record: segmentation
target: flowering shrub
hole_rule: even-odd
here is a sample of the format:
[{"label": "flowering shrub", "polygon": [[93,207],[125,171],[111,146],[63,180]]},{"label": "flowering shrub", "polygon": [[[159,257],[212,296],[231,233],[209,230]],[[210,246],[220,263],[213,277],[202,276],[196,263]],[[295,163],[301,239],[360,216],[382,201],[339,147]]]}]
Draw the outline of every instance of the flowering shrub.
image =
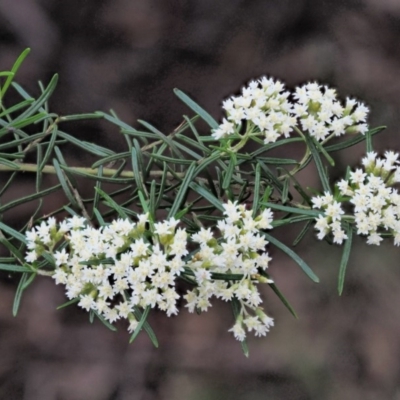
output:
[{"label": "flowering shrub", "polygon": [[[313,227],[317,230],[317,238],[343,247],[337,290],[342,293],[346,268],[351,250],[353,233],[366,236],[368,244],[376,245],[389,236],[397,247],[400,243],[400,196],[394,185],[400,181],[399,154],[387,151],[382,159],[372,149],[372,137],[384,128],[369,129],[366,120],[369,110],[364,104],[349,98],[342,104],[333,89],[310,82],[289,92],[280,81],[265,77],[250,82],[240,94],[223,101],[225,114],[221,124],[184,93],[176,89],[175,94],[196,114],[192,117],[185,116],[182,124],[168,135],[145,121],[138,121],[143,130],[130,127],[113,112],[62,116],[49,112],[48,102],[57,84],[56,74],[36,100],[13,80],[29,49],[23,52],[10,71],[2,72],[1,99],[13,88],[22,101],[8,105],[7,100],[0,103],[0,171],[10,176],[0,192],[0,197],[10,188],[20,172],[34,172],[36,179],[35,192],[0,205],[0,241],[4,248],[0,258],[0,269],[22,274],[15,296],[13,314],[17,314],[24,290],[39,276],[51,277],[57,284],[64,285],[68,301],[59,308],[75,303],[114,331],[116,320],[124,319],[133,341],[143,328],[157,347],[157,339],[147,319],[151,310],[157,308],[170,316],[176,315],[182,307],[200,313],[208,310],[215,298],[231,304],[235,319],[230,330],[248,355],[246,340],[247,332],[264,337],[275,323],[262,304],[261,285],[266,284],[295,317],[295,311],[267,271],[271,261],[267,246],[279,249],[293,259],[311,280],[318,283],[318,278],[306,262],[288,246],[271,234],[272,229],[296,223],[304,225],[294,244],[298,244]],[[127,150],[120,153],[79,139],[65,132],[63,127],[67,121],[100,118],[119,128],[127,143]],[[326,169],[334,166],[333,153],[364,141],[367,155],[362,159],[363,168],[349,169],[345,178],[331,186]],[[38,207],[19,231],[4,222],[10,209],[38,199]],[[69,166],[59,146],[67,142],[97,159],[90,167]],[[295,176],[313,160],[319,176],[323,194],[304,188]],[[45,196],[58,191],[64,192],[66,201],[64,207],[44,216],[40,214]],[[270,150],[298,142],[306,151],[300,160],[270,156]],[[93,187],[91,198],[82,198],[77,177],[83,178],[85,187]],[[199,135],[195,124],[199,117],[209,125],[209,131]],[[53,174],[59,181],[54,187],[44,184],[43,174]],[[189,285],[182,296],[181,281]],[[26,162],[28,153],[35,162]],[[104,189],[109,182],[114,189]]]}]

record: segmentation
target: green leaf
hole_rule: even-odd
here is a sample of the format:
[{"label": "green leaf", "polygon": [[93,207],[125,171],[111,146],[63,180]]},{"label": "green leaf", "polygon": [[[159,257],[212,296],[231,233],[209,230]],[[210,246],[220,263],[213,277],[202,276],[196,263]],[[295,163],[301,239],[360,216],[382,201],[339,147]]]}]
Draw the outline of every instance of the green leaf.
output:
[{"label": "green leaf", "polygon": [[127,215],[121,206],[105,192],[99,188],[97,186],[95,189],[100,195],[108,206],[113,209],[118,213],[120,217],[125,219],[129,219]]},{"label": "green leaf", "polygon": [[196,177],[200,172],[206,168],[212,163],[220,159],[221,155],[217,152],[212,154],[206,158],[205,158],[199,163],[195,172]]},{"label": "green leaf", "polygon": [[310,150],[314,160],[321,182],[323,188],[325,192],[327,192],[331,193],[331,191],[327,174],[324,166],[322,162],[318,151],[316,147],[314,139],[307,134],[308,135],[305,135],[307,145]]},{"label": "green leaf", "polygon": [[0,164],[2,164],[6,166],[15,170],[19,170],[20,169],[20,165],[18,164],[3,158],[0,158]]},{"label": "green leaf", "polygon": [[289,179],[285,179],[284,182],[282,193],[282,200],[281,200],[284,205],[288,200],[289,186]]},{"label": "green leaf", "polygon": [[53,159],[53,165],[55,169],[56,173],[57,176],[64,192],[66,196],[71,203],[73,205],[78,208],[79,208],[79,206],[72,192],[71,191],[69,186],[67,182],[67,177],[64,176],[64,173],[60,167],[60,165],[57,159]]},{"label": "green leaf", "polygon": [[112,150],[103,147],[95,144],[80,140],[60,130],[58,132],[58,136],[61,137],[71,143],[78,147],[82,148],[82,149],[98,156],[103,157],[109,156],[115,154]]},{"label": "green leaf", "polygon": [[0,118],[11,114],[16,111],[20,110],[20,109],[30,105],[34,100],[35,99],[28,99],[30,100],[25,100],[13,106],[6,109],[1,113],[0,114]]},{"label": "green leaf", "polygon": [[179,99],[183,101],[186,105],[202,118],[212,129],[215,129],[219,126],[215,119],[207,112],[202,108],[188,96],[183,92],[175,87],[174,92]]},{"label": "green leaf", "polygon": [[118,331],[117,330],[117,328],[111,324],[106,320],[104,319],[102,315],[93,310],[94,313],[101,322],[109,329],[114,332]]},{"label": "green leaf", "polygon": [[18,285],[14,299],[12,313],[14,317],[17,315],[21,300],[23,292],[25,288],[25,284],[28,280],[29,274],[30,273],[24,272],[21,277],[20,281]]},{"label": "green leaf", "polygon": [[[362,134],[359,134],[347,140],[340,143],[324,147],[326,151],[331,152],[338,151],[355,145],[365,140],[366,136]],[[379,133],[385,129],[386,129],[386,126],[382,126],[369,130],[370,135],[373,136]]]},{"label": "green leaf", "polygon": [[[123,129],[133,132],[133,131],[137,131],[134,128],[129,125],[125,123],[117,117],[115,116],[110,115],[100,111],[96,111],[95,114],[99,115],[109,121]],[[129,132],[125,132],[123,133],[128,133],[129,135]]]},{"label": "green leaf", "polygon": [[260,197],[261,181],[261,168],[260,164],[257,163],[255,170],[254,192],[253,201],[253,207],[252,205],[253,213],[252,215],[254,219],[257,216],[259,208]]},{"label": "green leaf", "polygon": [[258,160],[262,161],[268,165],[268,164],[277,165],[289,165],[298,164],[298,161],[293,159],[278,158],[268,157],[257,157],[257,161]]},{"label": "green leaf", "polygon": [[7,264],[0,263],[0,270],[18,272],[32,272],[32,269],[24,266]]},{"label": "green leaf", "polygon": [[[154,346],[154,347],[158,348],[158,341],[156,337],[154,332],[146,320],[146,318],[145,317],[142,326],[145,330]],[[142,321],[143,317],[142,313],[138,307],[135,307],[134,312],[135,317],[139,322]],[[130,343],[135,339],[131,337]],[[145,311],[146,313],[147,309],[147,307]],[[131,335],[133,336],[135,332]]]},{"label": "green leaf", "polygon": [[301,222],[305,221],[309,221],[310,219],[314,220],[314,217],[312,217],[305,215],[298,215],[293,217],[281,219],[280,220],[278,219],[274,220],[271,224],[274,228],[277,227],[283,226],[289,224]]},{"label": "green leaf", "polygon": [[[283,304],[296,319],[298,319],[297,313],[291,305],[290,303],[279,289],[274,282],[270,282],[272,283],[268,283],[268,284]],[[263,271],[262,270],[261,275],[266,277],[270,279],[269,275]]]},{"label": "green leaf", "polygon": [[368,131],[365,133],[366,143],[366,152],[372,152],[373,150],[372,140],[372,136],[370,131]]},{"label": "green leaf", "polygon": [[9,87],[12,82],[13,79],[22,63],[29,53],[30,52],[30,48],[26,48],[20,55],[15,62],[11,70],[12,75],[9,75],[1,89],[0,95],[1,99],[3,99],[5,94]]},{"label": "green leaf", "polygon": [[272,172],[267,166],[266,164],[261,161],[257,160],[257,161],[261,167],[266,177],[271,183],[274,187],[276,187],[279,192],[281,193],[283,189],[283,185],[279,180]]},{"label": "green leaf", "polygon": [[143,184],[142,175],[141,177],[142,166],[139,160],[140,158],[139,154],[136,148],[132,146],[131,152],[132,168],[136,183],[136,184],[138,188],[141,192],[146,193],[146,190]]},{"label": "green leaf", "polygon": [[293,242],[293,244],[291,245],[296,246],[302,240],[308,231],[311,226],[312,226],[313,222],[312,220],[309,220],[304,226],[298,235]]},{"label": "green leaf", "polygon": [[54,125],[54,127],[52,131],[52,136],[51,134],[50,142],[46,150],[46,152],[39,166],[39,171],[43,171],[42,170],[50,157],[54,147],[57,136],[57,132],[58,130],[57,125]]},{"label": "green leaf", "polygon": [[314,142],[319,151],[321,152],[332,167],[335,166],[335,162],[331,156],[328,153],[324,147],[319,141],[315,140]]},{"label": "green leaf", "polygon": [[27,240],[25,236],[26,235],[24,235],[10,227],[2,222],[0,222],[0,229],[16,239],[22,243],[27,244]]},{"label": "green leaf", "polygon": [[194,175],[196,168],[196,163],[194,162],[193,161],[191,165],[186,172],[185,177],[180,186],[180,188],[170,209],[168,215],[168,219],[175,216],[179,210],[180,207],[183,202],[187,196],[187,192],[190,184],[191,184],[193,180],[195,175]]},{"label": "green leaf", "polygon": [[243,279],[244,275],[242,274],[237,274],[219,273],[211,273],[211,276],[213,280],[235,281],[239,281]]},{"label": "green leaf", "polygon": [[348,237],[344,245],[341,262],[340,265],[338,281],[338,291],[339,295],[341,295],[343,291],[345,275],[347,266],[349,260],[352,244],[352,238],[353,232],[351,224],[347,224],[346,231],[346,233]]},{"label": "green leaf", "polygon": [[310,279],[317,283],[319,282],[319,279],[307,264],[293,251],[281,242],[274,237],[266,233],[261,231],[261,233],[269,242],[277,247],[285,253],[295,261],[306,274]]},{"label": "green leaf", "polygon": [[157,198],[155,205],[155,210],[156,208],[157,210],[161,203],[162,197],[164,193],[165,185],[167,180],[167,176],[168,172],[167,165],[164,161],[163,163],[163,166],[161,180],[158,197]]},{"label": "green leaf", "polygon": [[[231,304],[234,316],[236,321],[240,315],[241,305],[238,299],[234,297],[231,302]],[[243,352],[246,357],[249,357],[249,350],[246,339],[242,340],[244,341],[240,341],[242,349]]]},{"label": "green leaf", "polygon": [[123,159],[125,159],[131,156],[131,152],[129,151],[130,152],[125,152],[111,155],[101,159],[95,162],[91,167],[93,169],[103,165],[104,164]]},{"label": "green leaf", "polygon": [[237,160],[236,155],[235,153],[230,153],[230,158],[227,170],[226,170],[222,186],[223,189],[226,190],[230,187],[234,170],[237,164]]},{"label": "green leaf", "polygon": [[24,257],[20,250],[15,247],[11,242],[4,238],[0,238],[0,243],[4,245],[10,252],[15,257],[21,262],[24,260]]},{"label": "green leaf", "polygon": [[152,125],[147,122],[142,120],[138,120],[139,123],[144,126],[152,132],[159,138],[168,146],[180,157],[183,159],[185,158],[178,148],[176,147],[174,142],[160,131]]},{"label": "green leaf", "polygon": [[132,334],[130,338],[129,343],[132,343],[135,339],[141,330],[143,326],[144,322],[145,323],[151,308],[150,306],[147,306],[135,330]]},{"label": "green leaf", "polygon": [[316,210],[298,208],[287,206],[280,205],[275,203],[265,202],[261,203],[267,207],[277,210],[282,211],[289,213],[292,213],[302,215],[306,215],[311,216],[316,218],[323,212]]},{"label": "green leaf", "polygon": [[99,119],[104,118],[104,116],[98,113],[87,113],[85,114],[75,114],[67,116],[61,116],[59,119],[60,122],[69,121],[83,120],[92,119]]},{"label": "green leaf", "polygon": [[73,299],[68,301],[64,303],[56,308],[58,310],[69,306],[73,304],[78,303],[80,299],[79,298],[75,298]]},{"label": "green leaf", "polygon": [[34,200],[38,198],[42,198],[47,195],[60,189],[62,185],[58,184],[45,190],[33,194],[13,201],[6,204],[0,207],[0,213],[2,213],[21,204]]},{"label": "green leaf", "polygon": [[217,198],[205,188],[194,182],[191,182],[189,186],[196,192],[200,195],[204,197],[207,201],[214,205],[215,207],[221,211],[225,210],[220,200]]},{"label": "green leaf", "polygon": [[191,160],[179,158],[180,157],[176,158],[165,156],[160,154],[152,153],[150,156],[155,159],[163,161],[170,163],[182,165],[190,165],[193,161]]},{"label": "green leaf", "polygon": [[14,124],[19,121],[21,121],[32,115],[42,107],[44,103],[48,100],[54,91],[58,81],[58,74],[54,74],[52,78],[47,87],[39,97],[39,98],[32,103],[31,106],[18,116],[12,123]]}]

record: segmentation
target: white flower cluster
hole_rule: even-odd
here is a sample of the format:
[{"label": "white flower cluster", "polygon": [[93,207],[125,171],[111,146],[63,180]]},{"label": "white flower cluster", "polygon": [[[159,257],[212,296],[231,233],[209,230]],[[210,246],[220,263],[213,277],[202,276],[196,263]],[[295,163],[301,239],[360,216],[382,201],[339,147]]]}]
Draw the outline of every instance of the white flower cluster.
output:
[{"label": "white flower cluster", "polygon": [[[337,185],[338,191],[343,201],[348,201],[353,205],[355,226],[359,235],[367,235],[367,244],[379,245],[383,239],[382,233],[393,234],[395,246],[400,246],[400,194],[392,185],[400,182],[399,154],[391,151],[387,151],[384,158],[378,158],[376,152],[370,152],[362,159],[363,169],[357,169],[349,174],[349,178],[341,180]],[[335,240],[335,231],[333,225],[340,226],[341,217],[344,213],[338,201],[333,200],[333,196],[327,194],[313,198],[314,208],[324,209],[324,214],[318,217],[316,227],[320,232],[317,236],[321,239],[332,230],[335,242],[341,244],[345,237]]]},{"label": "white flower cluster", "polygon": [[[264,210],[262,214],[254,219],[251,210],[246,210],[244,206],[229,202],[225,206],[225,219],[217,224],[221,234],[220,240],[215,239],[210,229],[202,229],[196,234],[192,236],[192,240],[200,244],[200,249],[190,261],[188,265],[194,273],[195,278],[198,285],[184,296],[188,303],[186,307],[192,312],[196,309],[206,311],[211,305],[210,298],[214,296],[225,301],[231,301],[235,298],[241,303],[240,314],[231,330],[236,338],[241,341],[246,337],[246,328],[249,333],[254,330],[255,336],[265,336],[273,324],[273,319],[264,314],[260,306],[262,302],[256,283],[261,282],[273,282],[260,276],[258,271],[267,269],[271,259],[267,252],[263,252],[268,242],[259,233],[259,229],[272,229],[272,213],[270,209]],[[232,279],[228,281],[214,279],[215,274],[226,274],[231,275]]]},{"label": "white flower cluster", "polygon": [[346,98],[346,105],[343,107],[337,99],[336,90],[325,86],[321,86],[316,83],[309,83],[301,87],[296,88],[294,97],[298,102],[293,106],[295,115],[300,119],[301,126],[304,131],[308,131],[310,135],[321,141],[325,140],[329,135],[338,136],[344,135],[347,129],[365,134],[368,128],[366,120],[369,110],[365,105],[350,98]]},{"label": "white flower cluster", "polygon": [[315,227],[319,232],[317,236],[321,241],[328,233],[333,232],[333,239],[334,243],[341,244],[343,243],[343,240],[347,239],[347,236],[342,228],[341,223],[342,216],[344,213],[340,203],[334,199],[333,195],[326,191],[323,196],[317,196],[312,198],[313,208],[322,209],[324,213],[318,216]]},{"label": "white flower cluster", "polygon": [[[26,233],[28,251],[26,261],[38,265],[41,259],[54,260],[55,270],[52,276],[57,284],[65,284],[67,297],[71,300],[77,299],[78,305],[88,311],[92,310],[110,323],[122,318],[128,319],[130,333],[138,326],[134,310],[157,307],[170,316],[178,313],[177,302],[179,298],[175,285],[177,277],[183,273],[194,278],[198,286],[186,295],[189,311],[196,309],[206,311],[211,304],[209,298],[214,296],[228,300],[236,299],[242,304],[241,317],[248,315],[243,322],[249,331],[254,330],[257,335],[265,335],[274,320],[265,315],[260,306],[262,300],[254,283],[269,281],[258,274],[258,268],[266,269],[271,258],[263,251],[268,242],[260,235],[259,229],[271,229],[272,213],[268,208],[253,220],[251,211],[230,202],[224,205],[226,217],[217,224],[223,235],[220,239],[215,239],[210,229],[202,229],[197,233],[190,236],[185,229],[177,228],[179,221],[173,219],[156,223],[150,232],[147,215],[139,215],[137,224],[125,219],[114,220],[111,224],[95,229],[83,218],[75,216],[57,224],[55,218],[50,218]],[[188,240],[199,243],[201,249],[193,255],[188,254]],[[242,341],[243,336],[236,327],[234,331],[236,337]],[[256,317],[250,316],[245,306],[254,310]],[[214,280],[213,273],[220,274]],[[237,274],[232,279],[231,274]]]},{"label": "white flower cluster", "polygon": [[279,81],[275,81],[271,78],[264,77],[257,81],[251,81],[248,86],[243,88],[241,96],[234,96],[223,102],[223,107],[227,114],[227,118],[223,120],[222,124],[213,132],[212,136],[216,139],[220,139],[240,132],[243,120],[248,121],[248,124],[265,137],[265,143],[275,142],[282,135],[288,137],[296,121],[292,114],[292,106],[288,99],[290,93],[284,90],[284,85]]},{"label": "white flower cluster", "polygon": [[[121,318],[127,318],[130,322],[129,331],[133,331],[138,325],[133,313],[135,307],[145,308],[157,306],[169,316],[178,312],[176,302],[179,297],[175,289],[175,279],[183,270],[185,263],[182,259],[187,253],[187,234],[185,230],[175,228],[179,221],[173,219],[155,224],[155,229],[160,243],[150,244],[146,239],[147,233],[146,229],[147,215],[141,215],[137,224],[125,219],[115,220],[109,225],[97,229],[88,225],[85,219],[75,216],[64,221],[57,227],[54,218],[51,218],[26,234],[31,251],[26,258],[29,263],[46,253],[54,257],[56,267],[53,277],[58,285],[60,283],[66,285],[66,294],[69,299],[79,298],[79,306],[87,310],[94,310],[111,323]],[[66,239],[68,246],[54,252],[54,247],[62,238]]]},{"label": "white flower cluster", "polygon": [[243,121],[247,121],[246,132],[255,135],[263,135],[265,144],[274,142],[282,136],[288,137],[296,125],[321,142],[331,136],[339,136],[349,131],[364,133],[368,130],[366,120],[369,110],[365,105],[347,97],[345,107],[337,99],[336,90],[314,83],[310,83],[296,88],[291,100],[290,92],[284,90],[284,85],[280,81],[276,81],[271,78],[264,77],[256,81],[251,81],[248,86],[243,88],[241,96],[234,96],[223,102],[223,107],[226,112],[227,116],[212,135],[216,140],[241,133]]}]

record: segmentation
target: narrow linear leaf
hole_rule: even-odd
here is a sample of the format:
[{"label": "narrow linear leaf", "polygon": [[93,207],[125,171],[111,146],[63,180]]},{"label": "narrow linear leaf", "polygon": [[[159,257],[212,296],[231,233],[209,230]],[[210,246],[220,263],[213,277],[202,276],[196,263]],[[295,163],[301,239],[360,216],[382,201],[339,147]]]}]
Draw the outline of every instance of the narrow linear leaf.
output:
[{"label": "narrow linear leaf", "polygon": [[279,192],[282,193],[283,188],[283,184],[279,180],[272,172],[267,166],[266,164],[261,161],[258,160],[257,162],[261,167],[266,177],[271,183],[274,187],[276,187]]},{"label": "narrow linear leaf", "polygon": [[194,173],[196,169],[196,163],[194,162],[193,161],[191,165],[186,172],[185,177],[180,186],[180,188],[176,196],[175,200],[170,209],[167,218],[170,218],[175,216],[179,210],[180,207],[184,200],[187,195],[187,191],[194,178]]},{"label": "narrow linear leaf", "polygon": [[79,298],[75,298],[73,299],[68,301],[57,307],[56,309],[59,310],[63,308],[67,307],[71,305],[79,302],[80,300]]},{"label": "narrow linear leaf", "polygon": [[67,116],[63,116],[59,118],[59,120],[60,122],[69,121],[84,120],[91,119],[99,119],[104,118],[104,116],[100,114],[96,113],[87,113],[85,114],[75,114]]},{"label": "narrow linear leaf", "polygon": [[95,144],[84,141],[82,141],[60,130],[59,129],[58,134],[59,136],[78,147],[82,148],[82,149],[98,156],[103,157],[109,156],[115,154],[112,150],[103,147]]},{"label": "narrow linear leaf", "polygon": [[79,206],[73,194],[70,189],[63,172],[57,159],[53,159],[53,165],[55,169],[58,179],[66,196],[70,202],[72,204],[76,207],[79,208]]},{"label": "narrow linear leaf", "polygon": [[257,216],[259,208],[260,197],[261,181],[261,168],[260,164],[257,163],[255,170],[254,192],[253,203],[253,207],[252,205],[253,211],[253,219]]},{"label": "narrow linear leaf", "polygon": [[0,213],[4,212],[21,204],[34,200],[38,198],[41,198],[47,195],[60,189],[62,184],[58,184],[45,190],[33,194],[16,200],[8,203],[0,207]]},{"label": "narrow linear leaf", "polygon": [[207,112],[182,91],[176,88],[174,90],[175,95],[204,120],[212,129],[216,129],[219,126],[216,120]]},{"label": "narrow linear leaf", "polygon": [[144,193],[146,193],[146,190],[143,184],[143,182],[141,174],[142,169],[141,166],[142,166],[139,159],[139,155],[136,148],[132,146],[131,152],[132,168],[136,183],[138,189]]},{"label": "narrow linear leaf", "polygon": [[[129,131],[132,132],[136,131],[135,129],[118,118],[118,117],[107,114],[101,111],[96,111],[95,114],[100,116],[104,118],[108,121],[113,123],[121,128]],[[129,132],[125,132],[123,133],[127,133]]]},{"label": "narrow linear leaf", "polygon": [[16,118],[13,122],[13,124],[19,121],[23,120],[32,115],[42,107],[44,103],[48,100],[54,91],[58,81],[58,74],[54,74],[47,87],[39,97],[38,99],[33,102],[29,108],[28,108]]},{"label": "narrow linear leaf", "polygon": [[39,167],[39,171],[42,171],[47,162],[50,157],[54,147],[56,139],[57,139],[57,132],[58,130],[57,125],[54,125],[54,128],[53,128],[51,137],[44,156],[42,161],[40,163]]},{"label": "narrow linear leaf", "polygon": [[22,262],[24,258],[22,252],[21,254],[20,250],[15,247],[11,242],[4,238],[0,237],[0,243],[4,245],[16,259]]},{"label": "narrow linear leaf", "polygon": [[237,159],[235,153],[231,153],[230,156],[230,158],[227,170],[226,170],[223,182],[222,188],[225,190],[226,190],[230,187],[234,170],[237,164]]},{"label": "narrow linear leaf", "polygon": [[20,109],[28,106],[35,100],[33,99],[28,99],[30,100],[25,100],[13,106],[6,109],[1,113],[0,114],[0,118],[11,114],[16,111],[20,110]]},{"label": "narrow linear leaf", "polygon": [[[145,330],[154,346],[157,348],[158,348],[158,341],[156,336],[150,325],[149,325],[147,321],[144,321],[143,325],[143,329]],[[134,310],[134,314],[136,319],[139,321],[141,321],[143,316],[141,311],[136,307]]]},{"label": "narrow linear leaf", "polygon": [[310,150],[313,157],[321,182],[323,188],[325,192],[327,192],[331,193],[331,191],[328,178],[326,172],[325,168],[321,160],[319,153],[317,149],[313,138],[308,135],[305,135],[307,145]]},{"label": "narrow linear leaf", "polygon": [[371,132],[369,131],[368,130],[365,134],[366,142],[366,152],[368,153],[373,151],[372,138]]},{"label": "narrow linear leaf", "polygon": [[157,210],[161,203],[162,197],[164,193],[165,186],[167,179],[167,174],[168,172],[167,165],[164,161],[163,164],[162,175],[160,185],[159,192],[155,205],[155,207]]},{"label": "narrow linear leaf", "polygon": [[111,324],[106,320],[104,319],[102,315],[93,310],[94,314],[95,315],[96,315],[99,320],[109,329],[114,332],[118,331],[117,330],[117,328]]},{"label": "narrow linear leaf", "polygon": [[190,165],[193,161],[191,160],[179,158],[180,157],[175,158],[162,155],[154,153],[153,153],[149,156],[152,158],[170,163],[181,165]]},{"label": "narrow linear leaf", "polygon": [[293,242],[293,244],[291,245],[295,246],[300,243],[301,240],[303,239],[310,228],[312,226],[313,222],[312,220],[309,220],[304,226],[298,235]]},{"label": "narrow linear leaf", "polygon": [[293,251],[277,239],[274,237],[265,232],[261,232],[266,239],[285,253],[296,262],[305,273],[310,279],[317,283],[319,282],[319,279],[311,269],[304,261],[304,260]]},{"label": "narrow linear leaf", "polygon": [[208,201],[221,211],[224,211],[224,207],[222,205],[221,201],[206,189],[198,184],[194,182],[191,182],[189,186],[196,192],[200,195],[201,195]]},{"label": "narrow linear leaf", "polygon": [[315,210],[298,208],[287,206],[280,205],[275,203],[267,202],[263,202],[262,204],[267,207],[277,210],[282,211],[289,213],[302,215],[306,215],[314,217],[317,217],[323,212]]},{"label": "narrow linear leaf", "polygon": [[335,166],[335,162],[331,156],[328,153],[322,144],[318,141],[314,141],[315,144],[319,151],[321,152],[332,167]]},{"label": "narrow linear leaf", "polygon": [[23,286],[23,290],[25,290],[33,281],[36,277],[37,275],[36,273],[31,271],[30,275],[26,281],[24,282]]},{"label": "narrow linear leaf", "polygon": [[22,274],[22,275],[18,285],[14,299],[12,313],[14,317],[17,315],[19,308],[23,292],[25,287],[24,287],[29,277],[29,273],[26,272]]},{"label": "narrow linear leaf", "polygon": [[299,215],[289,218],[287,218],[275,220],[272,223],[272,225],[275,229],[275,227],[285,226],[284,225],[296,223],[305,221],[314,220],[314,217],[309,216],[305,215]]},{"label": "narrow linear leaf", "polygon": [[338,291],[339,295],[341,295],[343,291],[346,270],[350,255],[351,251],[352,244],[352,240],[353,232],[351,224],[347,224],[347,226],[346,233],[348,238],[345,242],[342,255],[339,272],[338,281]]},{"label": "narrow linear leaf", "polygon": [[105,157],[95,162],[91,167],[93,169],[94,169],[104,164],[116,161],[130,157],[131,153],[130,150],[129,152],[125,152],[117,154],[114,154],[110,156]]},{"label": "narrow linear leaf", "polygon": [[105,201],[107,205],[118,213],[120,217],[127,219],[129,218],[123,209],[114,199],[101,189],[97,187],[95,189]]},{"label": "narrow linear leaf", "polygon": [[13,169],[14,170],[18,170],[20,169],[20,165],[11,161],[1,157],[0,160],[0,164],[2,164],[8,167]]},{"label": "narrow linear leaf", "polygon": [[138,120],[139,123],[144,126],[152,132],[159,138],[168,146],[180,157],[183,159],[185,158],[178,148],[176,147],[174,142],[160,131],[152,125],[147,122],[143,120]]},{"label": "narrow linear leaf", "polygon": [[0,263],[0,270],[16,272],[32,272],[32,269],[27,267],[18,265],[4,264]]},{"label": "narrow linear leaf", "polygon": [[[365,135],[361,134],[360,134],[356,136],[343,142],[333,145],[327,146],[325,147],[326,151],[331,152],[338,151],[355,145],[365,140]],[[386,129],[386,126],[380,126],[369,131],[371,136],[373,136],[381,132],[385,129]]]},{"label": "narrow linear leaf", "polygon": [[0,222],[0,229],[21,242],[22,243],[27,244],[27,240],[25,236],[21,233],[10,227],[2,222]]},{"label": "narrow linear leaf", "polygon": [[147,318],[151,308],[150,306],[147,306],[143,314],[142,315],[140,320],[135,330],[132,334],[130,338],[129,343],[132,343],[138,335],[142,329],[143,325],[145,322]]},{"label": "narrow linear leaf", "polygon": [[1,99],[5,97],[4,96],[9,87],[12,82],[15,75],[19,69],[24,60],[30,52],[30,48],[26,48],[20,55],[15,62],[11,70],[12,75],[9,75],[4,84],[1,90],[0,95]]},{"label": "narrow linear leaf", "polygon": [[288,201],[289,185],[289,179],[285,179],[284,182],[282,193],[282,203],[284,204]]}]

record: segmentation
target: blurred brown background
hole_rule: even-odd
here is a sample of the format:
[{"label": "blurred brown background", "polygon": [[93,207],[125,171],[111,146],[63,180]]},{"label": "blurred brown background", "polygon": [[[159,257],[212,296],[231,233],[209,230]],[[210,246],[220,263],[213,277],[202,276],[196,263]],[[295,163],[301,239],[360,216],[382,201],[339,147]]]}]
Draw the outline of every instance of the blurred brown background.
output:
[{"label": "blurred brown background", "polygon": [[[294,320],[270,291],[264,290],[266,310],[277,320],[267,339],[249,339],[250,359],[243,357],[239,344],[227,332],[233,322],[230,307],[217,301],[211,311],[201,316],[190,315],[183,309],[179,316],[168,318],[160,313],[152,313],[150,321],[160,340],[160,349],[154,349],[144,333],[133,344],[128,346],[128,335],[122,326],[113,334],[97,322],[91,327],[86,313],[74,307],[55,312],[55,307],[65,301],[63,290],[48,279],[38,279],[26,292],[19,315],[15,320],[10,314],[17,281],[15,277],[3,274],[0,281],[0,399],[49,400],[124,400],[128,399],[207,400],[233,399],[352,400],[400,399],[400,275],[397,250],[390,244],[370,248],[358,239],[350,260],[344,294],[337,296],[336,281],[341,252],[339,247],[317,242],[311,234],[298,250],[322,280],[315,285],[290,261],[273,248],[271,274],[299,313],[300,319]],[[135,125],[138,118],[147,120],[166,133],[174,128],[188,110],[174,96],[172,90],[175,86],[188,93],[217,118],[221,118],[221,101],[236,91],[248,80],[263,75],[272,75],[285,81],[289,88],[313,79],[335,86],[342,97],[355,96],[371,106],[370,125],[388,125],[377,144],[377,150],[400,149],[400,0],[295,0],[200,0],[67,0],[0,0],[0,69],[9,68],[25,46],[33,49],[17,80],[37,95],[37,79],[47,83],[53,73],[60,72],[60,82],[51,102],[53,111],[64,114],[113,109],[128,123]],[[121,150],[123,143],[115,128],[111,131],[101,124],[71,124],[70,133]],[[360,146],[337,156],[339,163],[355,165],[365,149]],[[314,172],[310,171],[302,176],[311,184],[316,182]],[[293,234],[280,231],[279,237],[289,244]]]}]

